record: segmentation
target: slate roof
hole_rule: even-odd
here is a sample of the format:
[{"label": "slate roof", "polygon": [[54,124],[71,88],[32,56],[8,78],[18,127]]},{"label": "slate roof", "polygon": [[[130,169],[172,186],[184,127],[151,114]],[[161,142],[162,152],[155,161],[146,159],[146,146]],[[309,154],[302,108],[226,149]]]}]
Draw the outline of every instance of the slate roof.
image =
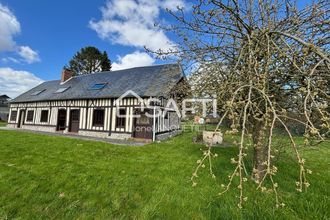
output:
[{"label": "slate roof", "polygon": [[[61,85],[60,80],[48,81],[43,83],[11,100],[11,103],[26,102],[60,100],[87,99],[106,98],[117,98],[128,90],[132,90],[140,96],[143,97],[157,97],[164,96],[169,93],[173,86],[177,84],[184,75],[179,64],[164,64],[166,65],[147,66],[115,71],[104,72],[78,76],[72,78]],[[108,83],[102,90],[92,90],[91,87],[97,83]],[[65,87],[71,87],[62,93],[55,93],[58,89]],[[30,95],[41,90],[46,90],[37,95]]]}]

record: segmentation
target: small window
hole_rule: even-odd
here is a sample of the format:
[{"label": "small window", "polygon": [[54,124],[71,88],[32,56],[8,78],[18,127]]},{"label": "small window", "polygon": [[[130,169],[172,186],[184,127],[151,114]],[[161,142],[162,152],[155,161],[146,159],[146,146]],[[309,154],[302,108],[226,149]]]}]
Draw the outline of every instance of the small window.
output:
[{"label": "small window", "polygon": [[16,121],[17,115],[17,111],[12,111],[11,114],[10,121]]},{"label": "small window", "polygon": [[71,87],[62,87],[64,88],[60,88],[53,93],[62,93],[69,89]]},{"label": "small window", "polygon": [[34,96],[38,95],[46,90],[46,89],[42,90],[38,90],[32,93],[31,95]]},{"label": "small window", "polygon": [[28,122],[32,122],[34,117],[34,111],[33,110],[29,110],[27,113],[26,121]]},{"label": "small window", "polygon": [[48,110],[42,110],[41,113],[41,117],[40,122],[48,122]]},{"label": "small window", "polygon": [[97,126],[99,127],[104,125],[104,109],[95,109],[93,113],[93,126]]},{"label": "small window", "polygon": [[106,85],[108,83],[98,83],[94,84],[91,88],[93,90],[99,90],[103,89]]},{"label": "small window", "polygon": [[119,115],[117,115],[116,120],[116,127],[125,127],[126,117],[126,109],[119,109]]}]

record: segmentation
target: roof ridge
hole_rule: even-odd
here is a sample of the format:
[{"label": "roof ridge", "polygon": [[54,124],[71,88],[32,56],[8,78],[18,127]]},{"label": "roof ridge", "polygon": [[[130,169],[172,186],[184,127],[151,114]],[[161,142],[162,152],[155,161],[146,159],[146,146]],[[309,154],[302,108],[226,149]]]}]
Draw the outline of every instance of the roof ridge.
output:
[{"label": "roof ridge", "polygon": [[136,69],[145,68],[159,67],[164,66],[176,65],[180,66],[180,64],[178,63],[169,63],[165,64],[158,64],[146,66],[141,66],[128,68],[124,69],[117,70],[111,71],[113,70],[107,71],[95,72],[87,74],[82,74],[71,77],[73,78],[84,77],[96,74],[107,73],[112,73],[124,71]]}]

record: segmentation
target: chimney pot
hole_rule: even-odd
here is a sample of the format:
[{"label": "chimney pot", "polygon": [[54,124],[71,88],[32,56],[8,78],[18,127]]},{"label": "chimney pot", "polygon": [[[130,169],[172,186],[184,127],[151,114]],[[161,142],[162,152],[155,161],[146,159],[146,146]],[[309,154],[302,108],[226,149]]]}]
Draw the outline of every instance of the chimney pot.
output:
[{"label": "chimney pot", "polygon": [[73,72],[67,69],[63,69],[62,72],[61,79],[61,83],[62,83],[68,80],[68,79],[72,78],[73,74]]}]

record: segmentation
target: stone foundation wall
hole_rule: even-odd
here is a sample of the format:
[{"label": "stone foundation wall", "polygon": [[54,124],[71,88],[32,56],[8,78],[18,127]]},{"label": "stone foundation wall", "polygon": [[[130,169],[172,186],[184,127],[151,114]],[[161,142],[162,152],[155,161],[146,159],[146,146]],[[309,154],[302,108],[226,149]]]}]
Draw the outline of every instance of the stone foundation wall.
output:
[{"label": "stone foundation wall", "polygon": [[15,124],[7,124],[7,126],[5,127],[12,128],[16,128],[18,126]]},{"label": "stone foundation wall", "polygon": [[132,135],[131,134],[119,133],[111,133],[111,137],[110,135],[109,138],[118,139],[128,139],[132,137]]},{"label": "stone foundation wall", "polygon": [[119,133],[111,133],[110,137],[109,135],[109,132],[91,131],[86,131],[80,130],[78,133],[79,135],[86,136],[102,138],[120,139],[127,139],[131,138],[132,135],[131,134]]},{"label": "stone foundation wall", "polygon": [[[29,125],[25,124],[26,125],[22,125],[21,128],[18,128],[19,129],[23,129],[37,131],[52,132],[56,132],[56,127],[48,126]],[[10,128],[17,128],[17,126],[17,124],[7,124],[7,127]]]},{"label": "stone foundation wall", "polygon": [[173,131],[165,133],[159,134],[156,135],[156,140],[159,141],[165,140],[180,134],[182,133],[182,130],[173,130]]},{"label": "stone foundation wall", "polygon": [[37,131],[52,132],[56,132],[56,127],[40,126],[34,126],[26,125],[22,125],[22,127],[20,128],[24,129]]},{"label": "stone foundation wall", "polygon": [[78,133],[79,135],[86,136],[94,137],[103,138],[107,138],[109,137],[109,133],[107,132],[93,131],[89,131],[79,130]]}]

